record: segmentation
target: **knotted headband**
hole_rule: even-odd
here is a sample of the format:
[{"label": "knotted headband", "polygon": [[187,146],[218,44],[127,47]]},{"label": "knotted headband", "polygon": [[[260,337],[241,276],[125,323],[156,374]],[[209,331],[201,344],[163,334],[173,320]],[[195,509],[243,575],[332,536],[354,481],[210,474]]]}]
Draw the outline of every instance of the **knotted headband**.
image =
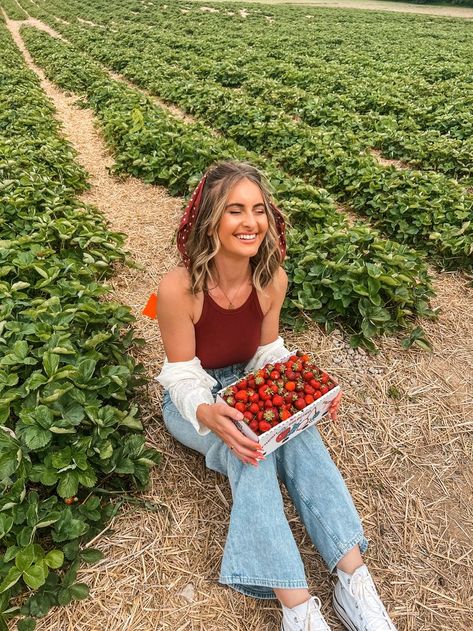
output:
[{"label": "knotted headband", "polygon": [[[177,246],[185,266],[189,271],[190,265],[190,259],[187,252],[187,240],[199,214],[203,191],[207,176],[204,175],[192,195],[183,213],[180,223],[177,235]],[[279,241],[279,246],[283,260],[285,258],[286,250],[285,223],[284,218],[280,210],[270,201],[270,208],[274,215]]]}]

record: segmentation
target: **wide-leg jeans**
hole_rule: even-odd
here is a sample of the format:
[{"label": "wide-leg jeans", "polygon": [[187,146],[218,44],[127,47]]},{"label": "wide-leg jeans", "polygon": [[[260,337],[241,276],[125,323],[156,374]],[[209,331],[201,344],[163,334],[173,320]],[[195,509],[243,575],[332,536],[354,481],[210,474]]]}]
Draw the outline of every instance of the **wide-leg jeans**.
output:
[{"label": "wide-leg jeans", "polygon": [[[362,554],[368,546],[359,517],[350,494],[340,473],[331,458],[315,426],[309,428],[267,456],[257,467],[242,463],[213,431],[204,436],[199,435],[191,424],[182,417],[165,390],[163,402],[163,418],[168,431],[182,444],[203,454],[208,468],[226,475],[231,485],[233,501],[227,538],[224,549],[219,581],[245,594],[262,599],[276,598],[272,588],[306,588],[307,584],[302,560],[284,512],[279,480],[285,485],[310,538],[331,572],[343,556],[358,543]],[[223,368],[206,371],[218,381],[213,394],[243,376],[245,364],[236,364]]]}]

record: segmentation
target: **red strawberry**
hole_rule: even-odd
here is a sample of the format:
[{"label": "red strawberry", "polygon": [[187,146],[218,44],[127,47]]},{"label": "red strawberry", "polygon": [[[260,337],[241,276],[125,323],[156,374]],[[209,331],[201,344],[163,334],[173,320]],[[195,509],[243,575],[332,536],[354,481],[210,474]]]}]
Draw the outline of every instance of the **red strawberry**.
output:
[{"label": "red strawberry", "polygon": [[314,394],[314,396],[313,394],[315,400],[319,399],[322,395],[321,391],[320,390],[316,390]]},{"label": "red strawberry", "polygon": [[271,379],[274,381],[278,380],[280,378],[280,374],[279,371],[275,370],[272,370],[270,374]]},{"label": "red strawberry", "polygon": [[308,382],[310,382],[310,380],[314,378],[314,376],[313,372],[309,371],[305,371],[302,375],[304,380]]},{"label": "red strawberry", "polygon": [[292,366],[292,370],[295,372],[300,372],[302,369],[302,365],[300,361],[295,361]]},{"label": "red strawberry", "polygon": [[318,380],[312,379],[310,381],[310,385],[316,389],[316,390],[320,389],[321,384]]},{"label": "red strawberry", "polygon": [[327,384],[327,383],[329,380],[329,376],[325,373],[323,373],[320,379],[320,380],[323,384]]},{"label": "red strawberry", "polygon": [[264,412],[265,411],[261,410],[257,413],[257,420],[260,421],[264,419]]},{"label": "red strawberry", "polygon": [[290,370],[286,372],[286,376],[288,380],[295,381],[297,378],[297,376],[293,370]]},{"label": "red strawberry", "polygon": [[248,387],[248,383],[246,378],[242,378],[236,385],[237,389],[239,390],[243,390],[247,388]]},{"label": "red strawberry", "polygon": [[296,387],[296,383],[293,381],[288,381],[285,385],[285,389],[288,391],[294,391]]},{"label": "red strawberry", "polygon": [[272,428],[269,422],[265,421],[260,421],[259,424],[259,429],[261,432],[265,432]]},{"label": "red strawberry", "polygon": [[259,428],[259,424],[257,420],[255,419],[254,419],[249,422],[249,426],[253,431],[257,431]]},{"label": "red strawberry", "polygon": [[234,407],[239,411],[243,414],[246,410],[245,402],[244,404],[242,401],[238,401],[235,405]]},{"label": "red strawberry", "polygon": [[306,394],[304,398],[305,401],[307,405],[308,405],[314,402],[315,401],[314,396],[311,395],[313,394]]},{"label": "red strawberry", "polygon": [[286,409],[285,409],[280,412],[280,420],[283,421],[288,419],[291,415],[291,413]]},{"label": "red strawberry", "polygon": [[315,388],[312,388],[314,387],[307,383],[304,386],[304,393],[312,395],[315,391]]},{"label": "red strawberry", "polygon": [[272,400],[271,398],[264,400],[264,407],[267,409],[271,408],[273,405]]},{"label": "red strawberry", "polygon": [[327,385],[322,385],[320,389],[320,393],[323,395],[327,393],[328,391],[329,390]]},{"label": "red strawberry", "polygon": [[248,401],[248,394],[246,390],[240,390],[235,394],[235,398],[237,401],[241,401],[245,403]]},{"label": "red strawberry", "polygon": [[272,402],[272,404],[276,407],[280,407],[283,405],[284,401],[283,397],[278,394],[277,394],[273,397]]},{"label": "red strawberry", "polygon": [[262,409],[264,408],[264,401],[262,400],[258,400],[257,405],[258,403],[259,408]]},{"label": "red strawberry", "polygon": [[258,413],[260,409],[258,403],[254,402],[249,406],[249,410],[252,414],[256,414]]},{"label": "red strawberry", "polygon": [[244,418],[248,420],[246,421],[252,421],[254,417],[252,413],[249,411],[245,411],[244,414]]},{"label": "red strawberry", "polygon": [[301,410],[306,407],[306,403],[304,399],[303,398],[299,398],[295,401],[294,406],[295,406],[297,410]]},{"label": "red strawberry", "polygon": [[254,377],[252,378],[248,378],[248,387],[252,389],[252,390],[256,390],[256,382]]},{"label": "red strawberry", "polygon": [[250,393],[248,398],[251,403],[257,403],[259,400],[259,395],[257,392],[253,392],[251,395]]},{"label": "red strawberry", "polygon": [[305,385],[303,381],[299,379],[296,383],[296,391],[299,392],[303,392],[304,390],[304,385]]},{"label": "red strawberry", "polygon": [[235,404],[235,400],[234,396],[228,396],[224,399],[228,405],[233,407]]},{"label": "red strawberry", "polygon": [[264,401],[265,400],[271,397],[272,397],[272,391],[270,387],[266,386],[263,386],[259,388],[258,392],[260,399]]}]

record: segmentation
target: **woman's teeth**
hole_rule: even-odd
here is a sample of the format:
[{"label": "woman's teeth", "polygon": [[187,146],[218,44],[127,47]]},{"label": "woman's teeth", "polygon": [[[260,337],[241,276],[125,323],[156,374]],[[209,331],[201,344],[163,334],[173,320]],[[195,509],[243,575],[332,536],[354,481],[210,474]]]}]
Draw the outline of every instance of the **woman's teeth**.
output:
[{"label": "woman's teeth", "polygon": [[253,240],[256,238],[256,234],[251,234],[253,235],[236,235],[240,240],[244,240],[249,241]]}]

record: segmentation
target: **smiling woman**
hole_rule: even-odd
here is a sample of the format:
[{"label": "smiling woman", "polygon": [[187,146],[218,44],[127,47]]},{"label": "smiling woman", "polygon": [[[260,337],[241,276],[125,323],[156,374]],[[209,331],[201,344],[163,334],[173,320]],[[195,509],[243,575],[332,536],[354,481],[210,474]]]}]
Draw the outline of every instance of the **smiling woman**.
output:
[{"label": "smiling woman", "polygon": [[329,629],[321,613],[319,600],[310,597],[301,557],[284,513],[279,480],[284,483],[311,538],[332,572],[336,567],[339,579],[335,592],[338,612],[351,629],[394,630],[361,556],[367,547],[360,519],[349,493],[316,428],[310,428],[265,457],[260,445],[240,432],[233,421],[243,419],[243,413],[223,402],[215,403],[214,394],[250,371],[288,354],[279,332],[279,318],[288,283],[282,264],[286,250],[284,217],[273,202],[259,170],[245,163],[221,162],[204,175],[186,208],[179,227],[177,242],[184,264],[170,271],[160,283],[158,319],[166,355],[162,371],[156,378],[165,389],[163,400],[163,418],[169,432],[180,442],[204,455],[207,467],[228,476],[232,488],[233,504],[219,581],[245,594],[258,598],[278,598],[283,606],[283,631],[325,631]]}]

